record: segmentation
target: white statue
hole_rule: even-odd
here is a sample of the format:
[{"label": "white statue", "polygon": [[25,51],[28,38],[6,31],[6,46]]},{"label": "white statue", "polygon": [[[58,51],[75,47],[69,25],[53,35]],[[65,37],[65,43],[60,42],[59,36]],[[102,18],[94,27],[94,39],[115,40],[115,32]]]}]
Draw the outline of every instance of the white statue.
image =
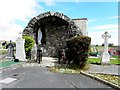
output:
[{"label": "white statue", "polygon": [[38,34],[38,44],[40,45],[41,44],[42,34],[41,29],[39,27]]}]

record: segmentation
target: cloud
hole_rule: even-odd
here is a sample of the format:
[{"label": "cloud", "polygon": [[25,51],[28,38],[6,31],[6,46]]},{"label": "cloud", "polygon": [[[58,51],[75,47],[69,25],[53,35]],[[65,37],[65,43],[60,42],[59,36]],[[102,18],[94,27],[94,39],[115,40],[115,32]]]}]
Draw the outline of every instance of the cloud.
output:
[{"label": "cloud", "polygon": [[118,25],[116,24],[108,24],[106,25],[101,25],[93,27],[91,27],[89,28],[88,26],[88,36],[90,36],[92,40],[91,43],[91,44],[96,45],[102,45],[100,44],[104,43],[104,39],[102,38],[102,34],[103,35],[105,31],[109,32],[107,33],[111,35],[111,37],[108,42],[110,43],[114,43],[114,45],[118,45]]},{"label": "cloud", "polygon": [[[88,36],[91,37],[91,44],[94,45],[102,45],[103,42],[104,44],[104,38],[103,40],[102,36],[104,33],[104,31],[100,31],[102,32],[90,32],[89,31]],[[111,36],[112,37],[108,39],[108,43],[114,43],[114,45],[118,45],[118,33],[114,34],[116,33],[110,33],[108,30],[108,32]]]},{"label": "cloud", "polygon": [[101,30],[111,30],[115,29],[118,30],[118,25],[116,24],[107,24],[105,25],[101,25],[93,27],[88,28],[91,30],[98,30],[96,31]]},{"label": "cloud", "polygon": [[[105,0],[51,0],[55,2],[119,2],[119,0],[107,0],[105,1]],[[44,0],[49,2],[50,0]],[[41,1],[41,0],[40,0]],[[43,1],[43,0],[42,1]]]},{"label": "cloud", "polygon": [[[0,35],[1,33],[0,38],[0,40],[4,40],[2,39],[7,40],[14,39],[15,41],[15,37],[16,38],[18,34],[17,34],[18,32],[23,30],[24,28],[20,25],[16,23],[16,20],[19,20],[24,22],[28,22],[30,20],[27,18],[31,18],[35,15],[42,12],[43,11],[43,7],[37,4],[36,0],[1,0],[0,3]],[[36,9],[37,7],[37,11]]]},{"label": "cloud", "polygon": [[116,19],[120,18],[120,16],[114,16],[106,18],[111,20],[112,19]]},{"label": "cloud", "polygon": [[0,20],[5,21],[3,22],[8,22],[12,21],[16,19],[25,20],[28,18],[26,17],[31,17],[32,15],[36,13],[35,8],[43,9],[42,8],[42,7],[37,4],[36,1],[37,0],[4,0],[0,1],[0,9],[1,13],[0,16]]},{"label": "cloud", "polygon": [[40,0],[37,2],[43,2],[48,6],[55,6],[55,2],[57,1],[53,0]]},{"label": "cloud", "polygon": [[[3,39],[9,41],[10,40],[14,40],[14,42],[17,36],[18,36],[18,32],[22,32],[23,28],[22,30],[22,27],[14,23],[10,24],[6,24],[8,23],[0,25],[0,30],[1,36],[0,34],[0,39],[3,40]],[[1,28],[2,28],[2,29],[1,30]]]}]

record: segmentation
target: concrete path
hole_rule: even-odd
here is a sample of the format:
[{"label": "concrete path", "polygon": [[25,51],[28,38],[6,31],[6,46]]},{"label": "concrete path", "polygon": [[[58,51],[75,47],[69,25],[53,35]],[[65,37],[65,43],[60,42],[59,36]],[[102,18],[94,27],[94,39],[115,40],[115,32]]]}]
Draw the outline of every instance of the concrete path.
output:
[{"label": "concrete path", "polygon": [[[42,67],[38,67],[34,66],[32,67],[19,67],[11,69],[6,69],[2,74],[2,79],[0,80],[4,79],[9,78],[7,77],[14,79],[15,79],[15,81],[8,84],[4,84],[3,82],[2,87],[3,88],[77,88],[75,89],[80,88],[112,88],[102,83],[90,78],[80,74],[65,74],[57,73],[53,73],[48,70],[48,68]],[[112,90],[114,90],[113,88]]]},{"label": "concrete path", "polygon": [[[11,68],[7,68],[3,70],[2,69],[2,73],[0,73],[2,76],[0,79],[1,80],[5,79],[10,78],[14,80],[15,78],[15,81],[8,84],[3,83],[3,84],[0,84],[0,86],[2,85],[2,88],[77,88],[75,89],[80,88],[111,88],[111,87],[104,84],[95,80],[80,74],[68,74],[54,73],[50,72],[48,67],[50,66],[54,66],[57,61],[57,59],[56,58],[52,58],[44,57],[41,64],[34,63],[28,64],[30,63],[26,63],[10,67]],[[116,72],[113,67],[112,68],[110,64],[110,67],[106,66],[94,65],[90,65],[91,68],[90,69],[88,72],[105,72],[109,72],[104,70],[109,70],[110,68],[111,67],[112,73],[115,72]],[[115,65],[114,67],[116,67]]]},{"label": "concrete path", "polygon": [[90,64],[89,68],[90,67],[91,68],[87,71],[85,72],[92,73],[101,73],[105,74],[118,75],[120,76],[120,66],[118,65],[98,65]]}]

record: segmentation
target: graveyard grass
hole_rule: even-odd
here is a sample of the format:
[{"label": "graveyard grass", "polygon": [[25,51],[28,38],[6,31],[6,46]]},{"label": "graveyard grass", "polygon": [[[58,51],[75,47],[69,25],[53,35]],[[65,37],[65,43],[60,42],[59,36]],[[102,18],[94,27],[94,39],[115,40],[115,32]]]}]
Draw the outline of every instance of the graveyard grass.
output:
[{"label": "graveyard grass", "polygon": [[[88,63],[95,64],[100,64],[101,60],[101,58],[88,58],[87,62],[88,60]],[[119,56],[115,56],[111,57],[116,59],[110,59],[110,64],[119,64],[120,66],[120,61],[118,57]]]}]

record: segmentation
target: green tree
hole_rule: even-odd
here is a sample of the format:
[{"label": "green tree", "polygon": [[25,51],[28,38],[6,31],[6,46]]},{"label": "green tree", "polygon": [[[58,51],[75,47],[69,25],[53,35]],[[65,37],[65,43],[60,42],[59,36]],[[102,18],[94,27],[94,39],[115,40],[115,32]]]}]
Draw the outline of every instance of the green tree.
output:
[{"label": "green tree", "polygon": [[29,52],[30,53],[33,47],[35,42],[33,38],[30,36],[23,36],[23,37],[25,40],[25,46],[26,58],[30,57],[29,56]]}]

